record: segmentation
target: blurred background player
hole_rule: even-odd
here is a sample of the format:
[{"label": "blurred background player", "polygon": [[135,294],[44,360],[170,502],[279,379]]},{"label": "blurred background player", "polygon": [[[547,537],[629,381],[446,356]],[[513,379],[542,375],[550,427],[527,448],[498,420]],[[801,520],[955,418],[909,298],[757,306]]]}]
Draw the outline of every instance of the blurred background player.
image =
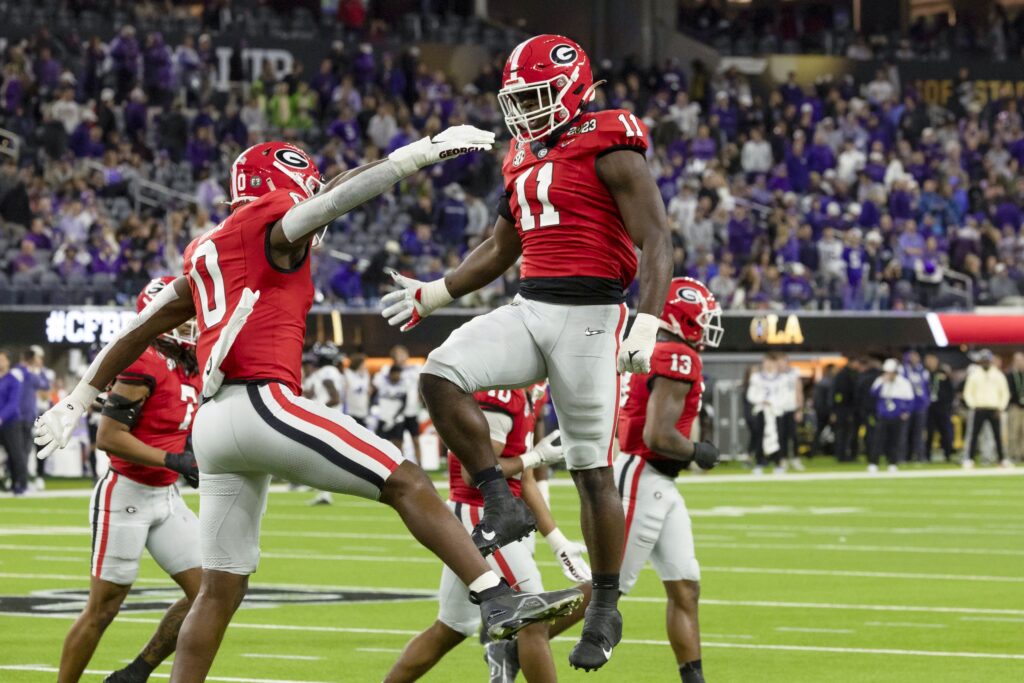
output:
[{"label": "blurred background player", "polygon": [[34,450],[32,431],[34,422],[39,413],[39,404],[41,399],[50,388],[50,382],[43,365],[44,353],[40,346],[34,345],[22,350],[20,363],[14,366],[11,371],[18,376],[21,383],[21,392],[19,414],[17,425],[21,432],[21,443],[23,447],[26,466],[30,479],[34,473],[33,487],[37,490],[44,489],[42,461],[33,456]]},{"label": "blurred background player", "polygon": [[799,456],[797,433],[797,429],[803,418],[804,399],[803,382],[798,370],[789,364],[789,357],[784,353],[780,352],[775,355],[776,370],[780,384],[780,405],[782,412],[780,419],[780,436],[781,460],[784,465],[798,471],[804,470],[804,466]]},{"label": "blurred background player", "polygon": [[924,359],[924,365],[928,372],[929,392],[929,403],[927,417],[927,429],[925,441],[926,462],[930,462],[935,434],[939,435],[941,449],[946,462],[952,462],[953,434],[953,425],[952,420],[955,392],[948,367],[941,365],[936,354],[927,354]]},{"label": "blurred background player", "polygon": [[701,282],[686,277],[673,279],[661,321],[650,374],[633,374],[629,379],[626,402],[620,415],[618,434],[621,453],[615,462],[615,475],[626,516],[626,543],[621,578],[621,592],[628,594],[649,558],[663,584],[668,598],[666,628],[683,683],[703,683],[698,615],[700,569],[695,553],[692,529],[686,506],[674,480],[692,461],[707,470],[716,464],[719,450],[711,443],[691,441],[691,433],[700,413],[703,390],[702,363],[699,352],[707,346],[714,348],[721,342],[720,310],[714,297]]},{"label": "blurred background player", "polygon": [[[304,354],[304,369],[309,368],[304,374],[302,386],[303,396],[330,408],[342,411],[343,407],[344,378],[338,365],[341,355],[335,344],[315,344],[308,354],[309,363],[305,363],[308,357]],[[329,505],[333,503],[332,494],[328,491],[320,491],[309,501],[309,505]]]},{"label": "blurred background player", "polygon": [[922,362],[920,354],[915,350],[908,350],[903,357],[903,362],[900,367],[900,373],[909,380],[914,390],[914,401],[908,422],[907,447],[907,460],[915,462],[927,462],[929,458],[926,447],[925,440],[927,427],[928,409],[931,402],[929,386],[929,372]]},{"label": "blurred background player", "polygon": [[1007,456],[1011,464],[1024,462],[1024,352],[1014,352],[1011,362],[1011,366],[1006,375],[1010,397],[1009,406],[1007,410]]},{"label": "blurred background player", "polygon": [[393,364],[378,371],[373,379],[374,392],[372,400],[371,414],[376,425],[376,433],[394,444],[399,451],[403,451],[405,433],[409,432],[406,408],[411,399],[409,383],[403,377],[403,365]]},{"label": "blurred background player", "polygon": [[889,471],[894,472],[898,470],[898,465],[906,459],[909,452],[907,433],[916,399],[913,384],[900,373],[900,362],[891,357],[882,364],[882,374],[873,381],[871,393],[876,402],[875,414],[874,443],[869,445],[869,472],[877,472],[880,457],[886,456]]},{"label": "blurred background player", "polygon": [[[545,536],[567,578],[575,584],[590,580],[590,572],[578,544],[568,541],[557,528],[533,481],[531,469],[560,461],[563,454],[558,431],[554,432],[534,446],[532,442],[538,407],[526,389],[498,389],[474,394],[487,420],[493,450],[514,495],[521,496],[537,517],[541,533]],[[446,654],[464,640],[477,634],[480,624],[479,612],[470,601],[467,588],[448,567],[443,567],[439,594],[439,615],[433,625],[410,641],[386,678],[387,683],[402,683],[419,679]],[[548,639],[577,622],[583,613],[583,605],[561,619],[549,630],[549,624],[539,623],[523,629],[514,641],[488,643],[487,658],[491,673],[491,681],[512,683],[520,666],[527,681],[532,683],[557,681]],[[521,540],[506,545],[489,556],[488,563],[511,585],[526,591],[543,591],[540,573],[529,543]],[[483,499],[456,456],[448,459],[449,481],[449,506],[470,533],[480,518]]]},{"label": "blurred background player", "polygon": [[[484,553],[527,535],[535,524],[528,510],[513,497],[491,453],[486,422],[472,393],[496,387],[524,387],[547,377],[563,437],[566,462],[580,494],[582,528],[594,573],[594,594],[580,640],[569,656],[572,667],[592,670],[604,666],[621,637],[621,615],[617,608],[624,520],[611,469],[620,380],[616,371],[648,371],[673,263],[665,207],[645,157],[650,138],[644,124],[628,110],[585,111],[595,92],[590,60],[578,44],[560,35],[539,35],[517,45],[506,62],[498,99],[512,137],[503,167],[505,189],[492,235],[443,278],[424,283],[395,274],[399,290],[382,298],[389,323],[408,331],[433,311],[496,280],[522,256],[521,280],[516,301],[465,323],[429,355],[420,388],[439,437],[459,456],[485,498],[483,519],[472,535]],[[641,249],[638,313],[624,341],[627,313],[625,294],[638,272],[636,248]]]},{"label": "blurred background player", "polygon": [[751,428],[755,459],[755,465],[752,471],[753,475],[761,475],[769,461],[773,465],[775,474],[785,473],[783,447],[786,430],[783,418],[786,407],[792,404],[792,399],[787,397],[787,390],[792,391],[791,378],[782,376],[779,372],[776,353],[766,353],[758,370],[750,374],[746,396],[746,400],[751,406],[753,421]]},{"label": "blurred background player", "polygon": [[426,166],[467,153],[491,149],[494,135],[468,126],[456,126],[396,149],[387,157],[343,173],[325,184],[314,161],[300,148],[281,142],[259,143],[243,152],[232,166],[232,213],[224,222],[195,239],[185,251],[185,275],[163,289],[137,319],[125,327],[97,356],[73,391],[36,421],[37,442],[44,456],[65,445],[95,395],[143,352],[150,340],[195,316],[200,332],[197,354],[203,373],[203,401],[196,415],[193,442],[203,471],[200,508],[203,567],[202,587],[182,626],[171,676],[176,683],[205,681],[228,626],[247,591],[248,580],[258,567],[260,525],[272,476],[317,488],[360,496],[393,506],[416,539],[434,552],[469,586],[490,636],[507,639],[524,626],[566,613],[582,601],[582,592],[572,589],[542,594],[517,593],[492,572],[456,519],[452,518],[424,472],[389,444],[342,414],[300,396],[303,340],[314,291],[309,255],[314,241],[331,222]]},{"label": "blurred background player", "polygon": [[[409,351],[404,345],[395,345],[389,352],[390,362],[381,366],[373,377],[374,401],[378,401],[378,395],[381,391],[383,383],[388,382],[391,386],[383,389],[385,394],[404,393],[404,400],[400,412],[396,413],[390,421],[390,432],[395,438],[389,437],[400,449],[404,449],[404,434],[409,434],[415,462],[421,463],[419,414],[420,410],[419,390],[418,385],[421,366],[409,364]],[[397,386],[399,382],[404,385],[404,392]],[[392,376],[392,371],[397,368],[397,377]]]},{"label": "blurred background player", "polygon": [[359,424],[365,427],[370,413],[371,383],[370,376],[365,364],[366,358],[365,354],[358,352],[349,356],[349,364],[343,369],[344,387],[344,412]]},{"label": "blurred background player", "polygon": [[1012,464],[1004,455],[1001,422],[1002,415],[1010,401],[1010,392],[1006,376],[995,366],[993,353],[988,349],[983,349],[977,353],[977,364],[969,367],[963,390],[964,403],[972,412],[969,443],[962,464],[963,468],[970,468],[974,466],[981,429],[987,424],[991,430],[998,460],[1004,467]]},{"label": "blurred background player", "polygon": [[[79,681],[103,634],[117,614],[138,575],[142,553],[145,548],[161,568],[180,586],[186,595],[168,609],[152,638],[135,660],[106,679],[112,683],[145,682],[153,670],[174,651],[179,629],[201,585],[201,560],[198,519],[183,501],[175,484],[181,474],[194,489],[198,484],[198,467],[187,443],[201,388],[196,358],[194,325],[187,324],[154,340],[138,359],[119,373],[103,405],[96,445],[108,453],[110,468],[96,486],[90,504],[92,551],[90,589],[86,607],[71,627],[63,646],[58,677],[60,683]],[[174,279],[166,277],[152,280],[136,299],[139,313]]]},{"label": "blurred background player", "polygon": [[23,496],[28,490],[27,445],[23,443],[23,433],[20,427],[21,396],[22,386],[19,373],[13,371],[10,353],[0,349],[0,445],[5,449],[7,473],[10,479],[10,489],[14,496]]}]

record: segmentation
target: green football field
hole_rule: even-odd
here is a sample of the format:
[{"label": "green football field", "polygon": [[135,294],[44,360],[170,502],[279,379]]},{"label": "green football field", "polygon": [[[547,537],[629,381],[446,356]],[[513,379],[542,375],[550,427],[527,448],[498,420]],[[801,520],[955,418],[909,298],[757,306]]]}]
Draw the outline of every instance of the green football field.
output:
[{"label": "green football field", "polygon": [[[859,469],[754,480],[750,475],[690,477],[680,484],[691,511],[703,573],[701,617],[704,667],[708,682],[866,682],[1024,681],[1024,479],[1021,471],[932,469],[868,476]],[[405,534],[394,512],[376,504],[338,497],[333,507],[307,507],[309,493],[273,492],[264,524],[262,564],[253,581],[255,599],[239,612],[211,673],[212,681],[380,681],[405,642],[435,618],[439,564]],[[25,499],[0,498],[0,681],[52,681],[64,636],[88,584],[89,536],[85,485]],[[569,670],[566,660],[573,638],[560,638],[552,645],[563,681],[678,681],[663,629],[664,607],[656,574],[648,569],[624,604],[625,640],[604,670],[587,675]],[[96,681],[135,656],[154,628],[165,600],[175,598],[169,582],[147,556],[133,601],[106,633],[85,679]],[[467,641],[434,670],[427,680],[468,682],[487,680],[479,644]],[[554,511],[568,535],[576,537],[576,494],[561,478],[552,489]],[[567,585],[542,542],[538,553],[548,588]],[[170,668],[166,662],[153,677],[166,678]]]}]

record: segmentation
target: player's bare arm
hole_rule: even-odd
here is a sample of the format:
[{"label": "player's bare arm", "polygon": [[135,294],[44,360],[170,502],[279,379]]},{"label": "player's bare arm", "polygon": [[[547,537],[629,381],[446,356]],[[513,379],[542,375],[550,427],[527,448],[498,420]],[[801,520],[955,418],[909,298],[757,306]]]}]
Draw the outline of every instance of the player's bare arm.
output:
[{"label": "player's bare arm", "polygon": [[493,234],[470,253],[462,263],[443,278],[427,283],[417,281],[392,272],[392,276],[399,288],[381,298],[385,308],[382,313],[391,326],[402,325],[402,331],[408,331],[433,311],[446,305],[454,299],[475,291],[494,281],[513,265],[522,253],[521,241],[513,223],[499,215],[494,226]]},{"label": "player's bare arm", "polygon": [[96,445],[99,449],[117,454],[121,458],[137,464],[160,467],[164,465],[165,451],[145,444],[131,433],[131,422],[140,411],[151,393],[145,385],[117,381],[110,391],[107,406],[116,403],[116,410],[123,414],[125,422],[108,415],[102,416],[99,422],[96,439]]},{"label": "player's bare arm", "polygon": [[636,316],[629,334],[622,346],[619,357],[619,371],[648,373],[658,328],[658,317],[661,313],[672,274],[671,244],[666,214],[660,194],[643,156],[632,150],[617,150],[600,157],[596,163],[597,174],[612,195],[621,214],[623,222],[635,245],[641,249],[642,255],[639,269],[640,293]]},{"label": "player's bare arm", "polygon": [[643,432],[643,439],[648,448],[662,456],[682,461],[690,461],[694,454],[694,444],[676,428],[676,423],[683,411],[687,397],[691,389],[691,383],[662,377],[654,377],[651,394],[647,407],[647,414]]},{"label": "player's bare arm", "polygon": [[55,450],[67,445],[74,427],[88,406],[92,404],[103,389],[113,382],[117,375],[135,361],[157,337],[176,328],[195,317],[195,308],[186,279],[180,276],[169,286],[162,289],[148,306],[105,347],[100,352],[90,365],[83,378],[71,393],[56,405],[39,417],[36,423],[36,443],[39,447],[39,458],[47,457]]}]

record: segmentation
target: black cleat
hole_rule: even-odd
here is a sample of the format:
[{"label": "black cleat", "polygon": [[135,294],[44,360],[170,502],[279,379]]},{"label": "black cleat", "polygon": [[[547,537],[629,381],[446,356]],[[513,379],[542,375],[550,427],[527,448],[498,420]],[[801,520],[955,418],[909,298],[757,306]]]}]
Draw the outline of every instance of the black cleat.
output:
[{"label": "black cleat", "polygon": [[503,578],[500,586],[483,592],[491,595],[486,599],[481,599],[480,594],[470,592],[470,601],[480,606],[483,626],[488,636],[495,641],[508,639],[530,624],[550,620],[568,613],[577,607],[583,600],[583,593],[576,588],[540,593],[513,592]]},{"label": "black cleat", "polygon": [[104,679],[104,683],[146,683],[148,678],[149,677],[141,677],[134,673],[130,672],[128,668],[115,671]]},{"label": "black cleat", "polygon": [[575,669],[582,669],[589,672],[600,668],[610,659],[614,647],[620,642],[622,635],[622,616],[616,607],[600,606],[592,603],[587,607],[581,638],[569,655],[569,662]]},{"label": "black cleat", "polygon": [[505,545],[526,538],[536,527],[535,517],[521,498],[508,497],[490,511],[485,505],[483,518],[473,529],[472,538],[479,551],[486,557]]},{"label": "black cleat", "polygon": [[484,658],[489,668],[489,683],[513,683],[519,671],[518,648],[516,639],[488,642],[485,646]]}]

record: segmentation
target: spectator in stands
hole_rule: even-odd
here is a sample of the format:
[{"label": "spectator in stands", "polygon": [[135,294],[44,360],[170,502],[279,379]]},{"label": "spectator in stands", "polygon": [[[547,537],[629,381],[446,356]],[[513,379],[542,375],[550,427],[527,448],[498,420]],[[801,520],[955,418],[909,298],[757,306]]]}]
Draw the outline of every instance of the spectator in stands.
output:
[{"label": "spectator in stands", "polygon": [[16,497],[26,494],[28,485],[27,454],[23,431],[20,424],[21,384],[18,374],[12,371],[10,356],[6,351],[0,350],[0,440],[7,454],[7,466],[11,481],[11,490]]},{"label": "spectator in stands", "polygon": [[907,428],[914,401],[914,391],[909,381],[899,373],[900,363],[894,358],[888,358],[882,366],[882,374],[872,382],[871,394],[875,401],[875,446],[869,449],[868,472],[877,472],[880,457],[885,456],[889,471],[896,471],[907,455]]},{"label": "spectator in stands", "polygon": [[948,367],[940,364],[938,357],[934,354],[926,354],[924,361],[924,365],[928,373],[929,389],[929,402],[925,443],[926,462],[930,461],[935,434],[938,434],[946,463],[952,461],[953,428],[952,418],[953,412],[954,390]]},{"label": "spectator in stands", "polygon": [[973,413],[970,425],[970,435],[969,444],[962,463],[965,469],[974,467],[978,441],[982,427],[988,424],[992,432],[999,461],[1006,467],[1012,464],[1004,455],[1002,437],[1001,418],[1010,401],[1010,391],[1006,376],[995,366],[993,353],[987,349],[983,349],[977,353],[977,364],[969,366],[963,392],[964,403]]}]

